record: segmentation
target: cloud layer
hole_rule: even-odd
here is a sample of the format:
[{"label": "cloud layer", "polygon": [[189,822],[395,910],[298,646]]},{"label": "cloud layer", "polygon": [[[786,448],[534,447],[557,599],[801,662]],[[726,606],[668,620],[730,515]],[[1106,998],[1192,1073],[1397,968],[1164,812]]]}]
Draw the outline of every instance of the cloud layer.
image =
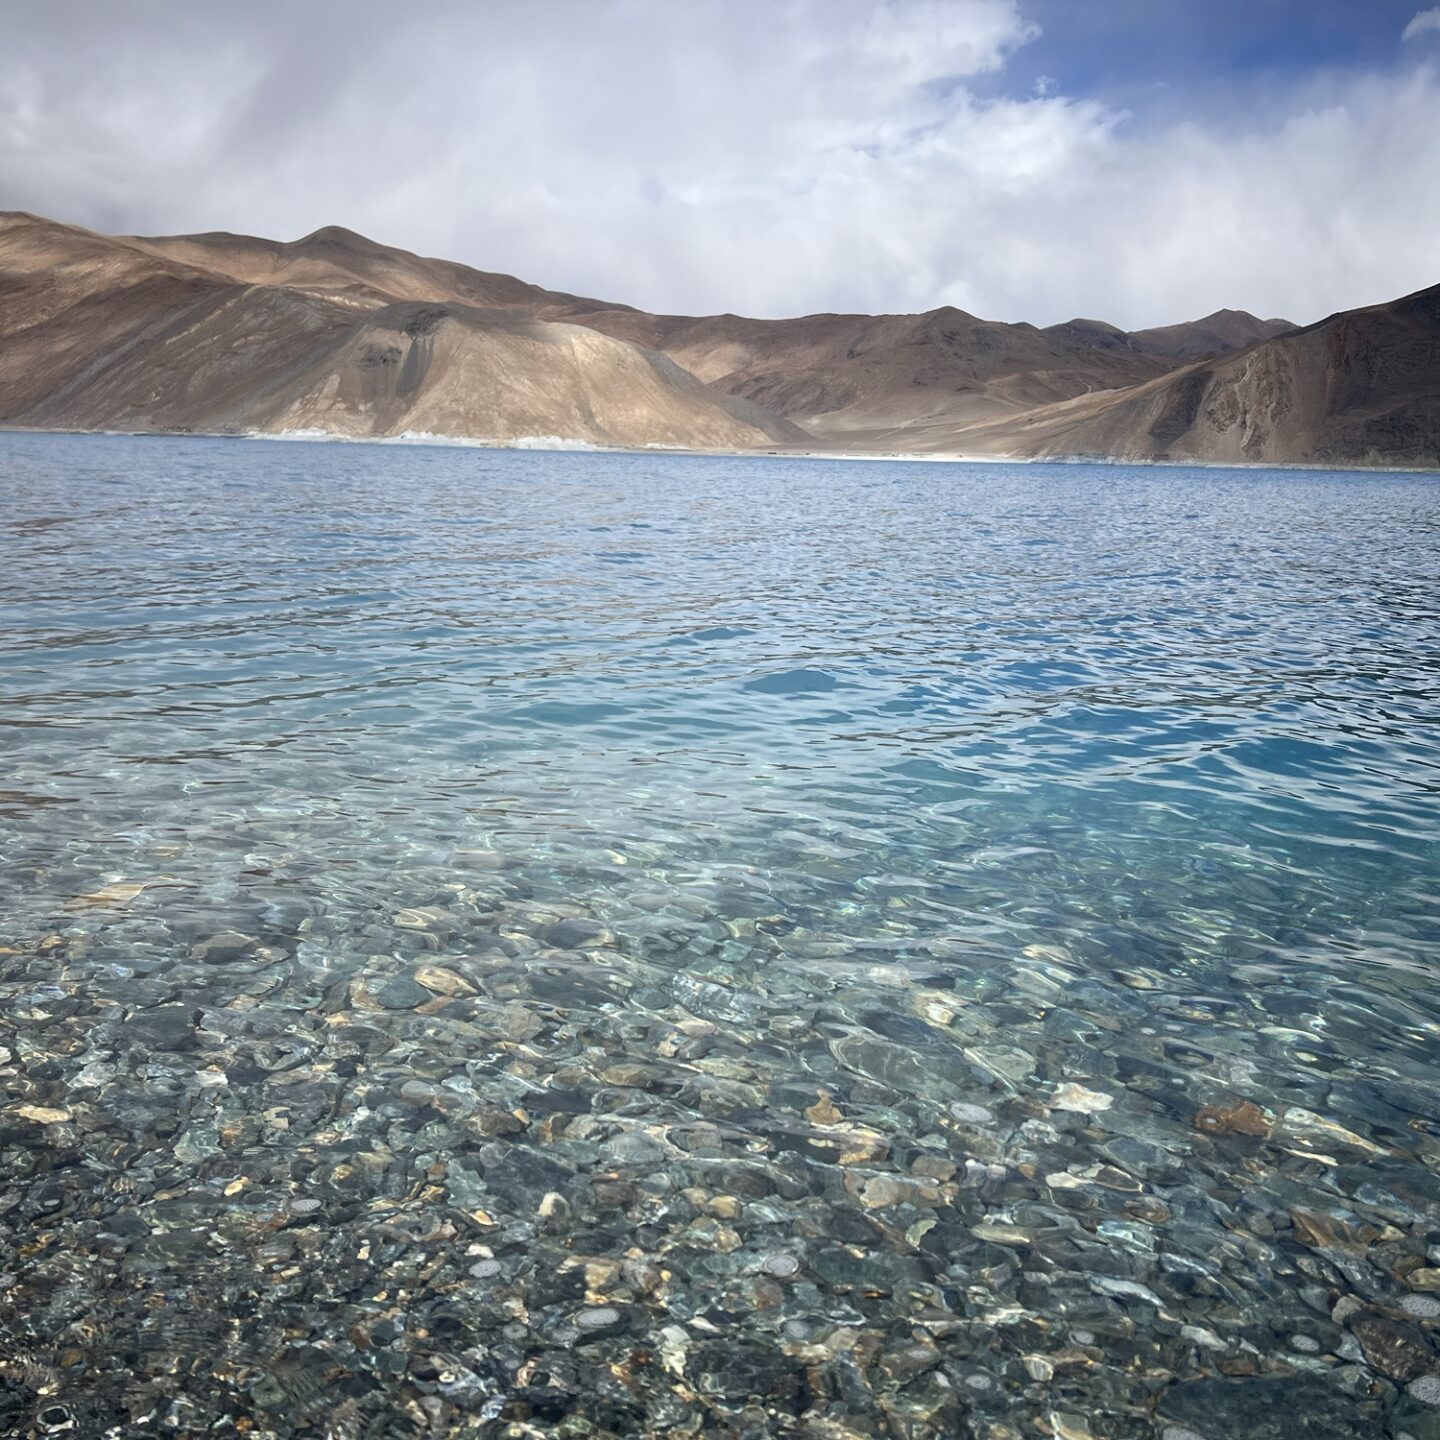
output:
[{"label": "cloud layer", "polygon": [[0,59],[0,201],[109,230],[237,229],[289,238],[340,222],[395,244],[654,309],[777,315],[826,309],[918,310],[949,303],[990,317],[1047,323],[1085,313],[1135,327],[1199,315],[1226,304],[1303,321],[1440,282],[1440,80],[1427,47],[1401,45],[1385,72],[1336,71],[1246,93],[1229,86],[1225,108],[1188,93],[1176,119],[1144,126],[1098,99],[1020,79],[1016,60],[1035,33],[1021,0],[547,0],[442,1],[400,9],[380,0],[355,0],[339,9],[256,1],[243,9],[143,0],[112,7],[52,0],[0,6],[8,40]]}]

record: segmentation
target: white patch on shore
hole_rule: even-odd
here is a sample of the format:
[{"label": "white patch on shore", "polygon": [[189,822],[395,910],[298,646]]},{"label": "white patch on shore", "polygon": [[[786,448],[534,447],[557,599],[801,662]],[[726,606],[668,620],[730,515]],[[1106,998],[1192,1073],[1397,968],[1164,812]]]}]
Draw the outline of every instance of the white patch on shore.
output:
[{"label": "white patch on shore", "polygon": [[509,448],[544,450],[564,450],[597,451],[605,448],[584,440],[553,436],[526,436],[507,441],[497,441],[496,444]]},{"label": "white patch on shore", "polygon": [[606,448],[581,439],[549,435],[522,436],[511,438],[498,438],[455,436],[432,432],[408,431],[389,436],[350,435],[312,427],[298,427],[272,431],[255,430],[246,432],[245,438],[260,440],[306,442],[325,442],[435,446],[473,448],[568,451],[600,451]]}]

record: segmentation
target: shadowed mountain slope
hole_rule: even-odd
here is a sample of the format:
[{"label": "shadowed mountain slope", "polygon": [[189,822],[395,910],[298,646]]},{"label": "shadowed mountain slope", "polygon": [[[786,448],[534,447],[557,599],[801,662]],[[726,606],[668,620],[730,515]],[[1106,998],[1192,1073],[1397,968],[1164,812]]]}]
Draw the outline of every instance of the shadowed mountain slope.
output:
[{"label": "shadowed mountain slope", "polygon": [[1119,395],[1096,396],[1038,409],[1010,424],[975,426],[949,436],[954,447],[1029,456],[1060,455],[1234,463],[1300,463],[1430,467],[1440,465],[1440,289],[1440,285],[1389,303],[1346,312],[1220,358],[1193,364]]}]

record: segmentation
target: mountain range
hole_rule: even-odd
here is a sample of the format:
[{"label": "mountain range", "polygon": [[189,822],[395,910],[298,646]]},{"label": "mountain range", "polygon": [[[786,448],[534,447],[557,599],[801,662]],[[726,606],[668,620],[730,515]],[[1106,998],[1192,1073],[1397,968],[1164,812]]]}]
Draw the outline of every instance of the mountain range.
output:
[{"label": "mountain range", "polygon": [[108,236],[20,212],[0,213],[0,426],[37,428],[235,433],[317,431],[357,437],[419,433],[502,441],[543,435],[610,446],[963,454],[1352,465],[1440,465],[1440,287],[1302,327],[1228,310],[1183,324],[1130,332],[1086,318],[1044,328],[988,321],[948,307],[916,315],[816,315],[782,320],[658,315],[395,249],[334,226],[289,243],[223,233],[165,237]]}]

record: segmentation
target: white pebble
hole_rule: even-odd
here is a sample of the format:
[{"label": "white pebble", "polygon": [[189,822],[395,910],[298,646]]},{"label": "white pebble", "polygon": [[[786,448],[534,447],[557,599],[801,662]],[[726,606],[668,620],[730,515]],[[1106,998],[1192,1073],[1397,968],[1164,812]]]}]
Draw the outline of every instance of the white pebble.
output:
[{"label": "white pebble", "polygon": [[1075,1083],[1068,1083],[1059,1087],[1048,1101],[1049,1108],[1092,1114],[1108,1110],[1114,1105],[1114,1097],[1103,1092],[1094,1091]]},{"label": "white pebble", "polygon": [[982,1125],[993,1123],[995,1118],[992,1111],[983,1106],[961,1102],[952,1102],[949,1107],[949,1112],[952,1117],[963,1123]]},{"label": "white pebble", "polygon": [[1416,1379],[1407,1388],[1407,1392],[1411,1398],[1422,1404],[1433,1407],[1440,1407],[1440,1374],[1431,1374]]}]

